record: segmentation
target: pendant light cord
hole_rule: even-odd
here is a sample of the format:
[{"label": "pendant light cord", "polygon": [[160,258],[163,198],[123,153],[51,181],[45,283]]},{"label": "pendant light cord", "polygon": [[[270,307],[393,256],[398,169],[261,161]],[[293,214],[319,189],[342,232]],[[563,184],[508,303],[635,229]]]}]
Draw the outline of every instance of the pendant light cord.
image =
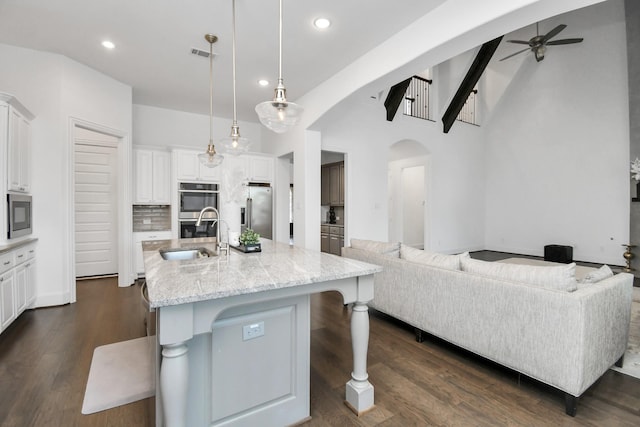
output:
[{"label": "pendant light cord", "polygon": [[282,0],[279,0],[279,82],[282,82],[282,29],[283,25],[282,10]]},{"label": "pendant light cord", "polygon": [[233,99],[233,124],[236,125],[237,123],[236,98],[236,10],[235,6],[236,4],[235,0],[233,0],[232,5],[232,61]]},{"label": "pendant light cord", "polygon": [[210,69],[209,78],[210,100],[210,145],[214,144],[213,143],[213,41],[210,41]]}]

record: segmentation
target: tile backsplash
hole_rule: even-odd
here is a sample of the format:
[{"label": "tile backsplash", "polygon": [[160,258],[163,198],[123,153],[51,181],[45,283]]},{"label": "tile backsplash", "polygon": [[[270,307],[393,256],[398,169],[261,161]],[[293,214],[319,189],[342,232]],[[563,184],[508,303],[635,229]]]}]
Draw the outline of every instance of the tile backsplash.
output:
[{"label": "tile backsplash", "polygon": [[166,231],[171,230],[171,207],[166,205],[133,205],[133,232],[160,231]]}]

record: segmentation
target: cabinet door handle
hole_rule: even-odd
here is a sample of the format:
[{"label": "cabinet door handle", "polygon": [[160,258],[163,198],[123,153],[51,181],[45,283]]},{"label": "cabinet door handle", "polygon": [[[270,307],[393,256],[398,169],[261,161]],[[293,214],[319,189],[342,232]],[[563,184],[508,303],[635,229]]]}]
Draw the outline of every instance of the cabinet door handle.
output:
[{"label": "cabinet door handle", "polygon": [[31,265],[32,264],[29,263],[25,264],[25,267],[30,267]]},{"label": "cabinet door handle", "polygon": [[34,253],[34,252],[33,248],[32,250],[29,250],[29,253]]},{"label": "cabinet door handle", "polygon": [[24,254],[21,254],[16,257],[20,258],[24,257]]},{"label": "cabinet door handle", "polygon": [[0,277],[0,282],[3,282],[4,281],[4,277]]},{"label": "cabinet door handle", "polygon": [[9,265],[10,263],[10,261],[6,261],[6,263],[5,261],[3,265]]}]

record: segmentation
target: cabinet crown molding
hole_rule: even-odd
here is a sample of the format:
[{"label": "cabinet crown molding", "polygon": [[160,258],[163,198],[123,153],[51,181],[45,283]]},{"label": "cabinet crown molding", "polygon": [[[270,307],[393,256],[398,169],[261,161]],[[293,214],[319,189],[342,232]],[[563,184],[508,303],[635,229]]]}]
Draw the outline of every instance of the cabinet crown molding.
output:
[{"label": "cabinet crown molding", "polygon": [[35,115],[28,110],[14,95],[4,92],[0,92],[0,101],[2,101],[13,107],[28,120],[30,121],[34,119]]}]

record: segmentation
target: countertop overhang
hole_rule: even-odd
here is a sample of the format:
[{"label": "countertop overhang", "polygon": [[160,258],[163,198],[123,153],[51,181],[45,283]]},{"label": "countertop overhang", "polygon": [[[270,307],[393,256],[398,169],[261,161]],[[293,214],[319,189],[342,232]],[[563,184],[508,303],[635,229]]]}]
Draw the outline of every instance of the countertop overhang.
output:
[{"label": "countertop overhang", "polygon": [[262,253],[242,253],[232,248],[228,258],[224,255],[193,260],[172,261],[164,260],[158,251],[162,249],[191,248],[204,247],[215,252],[215,238],[195,238],[152,241],[142,243],[143,248],[145,271],[150,307],[155,308],[196,302],[304,285],[372,274],[383,270],[380,266],[338,256],[275,242],[267,239],[261,239]]}]

